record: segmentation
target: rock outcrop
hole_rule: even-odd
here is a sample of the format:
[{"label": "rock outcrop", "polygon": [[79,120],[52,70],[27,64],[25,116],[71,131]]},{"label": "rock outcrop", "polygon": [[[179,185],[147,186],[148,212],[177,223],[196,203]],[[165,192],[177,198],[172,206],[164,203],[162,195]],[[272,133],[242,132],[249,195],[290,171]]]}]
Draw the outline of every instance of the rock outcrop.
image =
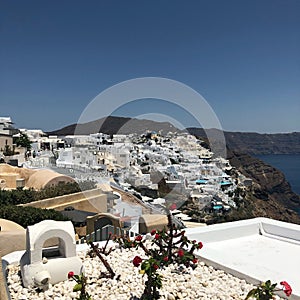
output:
[{"label": "rock outcrop", "polygon": [[[282,154],[300,154],[300,132],[286,133],[267,134],[263,134],[252,132],[228,132],[224,131],[225,138],[227,147],[236,151],[243,152],[252,155]],[[217,133],[221,131],[214,129],[208,129],[204,130],[201,128],[187,128],[188,132],[206,140],[208,132],[211,137],[217,136]]]},{"label": "rock outcrop", "polygon": [[300,224],[300,217],[295,210],[300,208],[300,196],[292,192],[290,185],[286,180],[282,172],[256,158],[249,156],[249,155],[234,151],[228,151],[228,157],[232,166],[244,175],[252,179],[253,183],[251,190],[247,192],[246,201],[249,201],[253,211],[252,212],[254,217],[268,217],[284,221],[296,223]]}]

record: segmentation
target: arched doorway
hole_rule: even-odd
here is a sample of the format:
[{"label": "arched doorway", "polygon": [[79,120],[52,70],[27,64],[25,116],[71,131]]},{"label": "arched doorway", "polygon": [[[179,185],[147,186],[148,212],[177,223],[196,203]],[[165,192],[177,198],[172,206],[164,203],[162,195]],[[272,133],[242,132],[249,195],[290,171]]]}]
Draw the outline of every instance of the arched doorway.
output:
[{"label": "arched doorway", "polygon": [[94,223],[94,230],[95,232],[100,229],[100,230],[104,227],[108,225],[114,226],[113,225],[112,220],[104,216],[100,216]]}]

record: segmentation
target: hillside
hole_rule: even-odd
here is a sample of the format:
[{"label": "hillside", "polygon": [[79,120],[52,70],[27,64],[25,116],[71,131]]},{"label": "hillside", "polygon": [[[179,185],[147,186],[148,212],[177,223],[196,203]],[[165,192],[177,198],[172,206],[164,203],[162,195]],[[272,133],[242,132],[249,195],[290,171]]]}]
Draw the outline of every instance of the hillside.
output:
[{"label": "hillside", "polygon": [[243,153],[232,151],[228,149],[228,158],[233,168],[230,172],[231,178],[238,178],[240,173],[247,177],[252,179],[252,185],[245,189],[236,189],[235,193],[241,196],[241,198],[235,198],[236,209],[232,209],[229,213],[223,215],[213,214],[207,214],[198,210],[198,204],[193,201],[188,201],[183,208],[183,212],[189,215],[195,220],[211,224],[222,222],[226,222],[259,217],[265,217],[290,223],[300,224],[300,216],[295,210],[300,208],[300,196],[294,193],[285,178],[283,173],[260,160]]},{"label": "hillside", "polygon": [[[248,132],[228,132],[224,131],[227,147],[236,151],[243,152],[251,155],[274,154],[300,154],[300,132],[271,134],[263,134]],[[98,132],[102,132],[108,134],[127,134],[134,133],[141,134],[148,130],[153,131],[161,131],[162,133],[181,131],[168,122],[159,122],[143,119],[128,118],[124,117],[109,116],[108,117],[82,124],[73,124],[47,133],[50,135],[54,135],[61,136],[77,134],[89,134]],[[201,128],[187,128],[187,131],[194,135],[202,138],[206,138],[205,132],[210,132],[216,135],[220,132],[215,129],[209,129],[205,130]]]},{"label": "hillside", "polygon": [[54,135],[61,136],[77,134],[78,135],[84,135],[100,132],[108,134],[127,134],[134,133],[141,134],[148,130],[151,131],[161,131],[165,133],[170,132],[175,132],[179,130],[171,124],[167,122],[158,122],[149,120],[141,119],[130,118],[110,116],[109,117],[100,119],[86,123],[82,124],[73,124],[51,132],[47,132],[48,135]]},{"label": "hillside", "polygon": [[[234,150],[252,155],[275,154],[300,154],[300,132],[287,133],[269,134],[263,134],[248,132],[228,132],[224,131],[227,147]],[[205,138],[206,136],[205,132],[202,128],[189,128],[187,129],[190,133],[200,137]],[[209,129],[205,131],[216,131],[218,130],[213,129]]]},{"label": "hillside", "polygon": [[[276,134],[243,133],[239,132],[224,132],[228,149],[228,157],[232,165],[247,177],[252,178],[254,183],[252,190],[248,193],[245,201],[242,205],[242,209],[237,212],[231,219],[236,219],[263,216],[281,220],[300,224],[300,216],[293,209],[299,208],[300,204],[300,197],[292,191],[282,172],[249,155],[266,154],[300,154],[300,133]],[[79,125],[74,124],[49,133],[48,134],[61,136],[75,134],[86,134],[98,132],[103,132],[109,134],[121,133],[125,134],[136,133],[141,134],[147,130],[154,131],[171,132],[181,131],[167,122],[156,122],[152,121],[110,116],[110,117]],[[204,130],[200,128],[188,128],[188,131],[198,137],[206,139],[206,135]],[[216,136],[220,132],[215,129],[209,129],[211,136]]]},{"label": "hillside", "polygon": [[294,193],[293,192],[289,184],[286,180],[282,172],[267,164],[260,160],[249,155],[229,150],[228,155],[231,165],[247,177],[253,179],[253,184],[251,190],[246,194],[244,206],[250,208],[249,214],[253,217],[268,217],[288,222],[300,224],[300,217],[294,210],[300,207],[300,196]]}]

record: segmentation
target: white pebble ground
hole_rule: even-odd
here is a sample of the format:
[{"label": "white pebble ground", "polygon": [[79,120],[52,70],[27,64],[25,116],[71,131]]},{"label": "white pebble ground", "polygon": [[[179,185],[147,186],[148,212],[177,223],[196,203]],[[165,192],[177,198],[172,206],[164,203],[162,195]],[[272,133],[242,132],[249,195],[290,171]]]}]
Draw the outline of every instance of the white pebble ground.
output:
[{"label": "white pebble ground", "polygon": [[[214,300],[245,299],[248,292],[254,286],[221,270],[217,270],[212,267],[199,262],[196,269],[185,268],[183,272],[179,274],[175,272],[176,266],[172,265],[165,269],[158,270],[163,277],[163,286],[160,290],[160,299],[168,300],[183,299],[188,300],[201,299]],[[146,276],[139,274],[140,268],[135,267],[132,263],[133,258],[137,255],[146,258],[142,250],[116,249],[105,257],[110,264],[115,273],[121,275],[118,281],[114,279],[99,278],[100,271],[107,271],[97,256],[94,258],[86,257],[85,251],[78,254],[83,261],[86,275],[88,279],[88,283],[87,290],[94,300],[122,300],[139,299],[143,292]],[[32,300],[36,299],[55,300],[68,300],[77,299],[79,292],[73,292],[74,281],[70,279],[54,285],[50,285],[48,290],[40,292],[33,288],[23,288],[19,274],[20,268],[16,265],[8,265],[8,285],[12,300],[16,299],[21,300]],[[66,275],[70,270],[66,270]]]}]

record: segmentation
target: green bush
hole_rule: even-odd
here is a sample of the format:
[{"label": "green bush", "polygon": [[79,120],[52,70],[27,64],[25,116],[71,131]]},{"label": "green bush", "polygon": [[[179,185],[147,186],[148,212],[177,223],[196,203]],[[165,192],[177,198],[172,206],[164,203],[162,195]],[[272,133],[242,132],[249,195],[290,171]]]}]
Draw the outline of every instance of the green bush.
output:
[{"label": "green bush", "polygon": [[16,205],[26,203],[28,203],[36,200],[36,194],[37,192],[32,189],[17,189],[15,190],[0,190],[0,204],[3,205]]},{"label": "green bush", "polygon": [[32,189],[26,189],[18,188],[14,190],[0,190],[0,218],[10,220],[15,222],[26,228],[27,226],[32,225],[46,219],[57,220],[57,221],[68,220],[68,218],[64,217],[60,212],[50,209],[44,209],[29,207],[21,207],[16,205],[29,203],[35,201],[74,193],[90,189],[95,188],[95,182],[89,181],[79,183],[59,183],[58,185],[47,187],[38,191]]},{"label": "green bush", "polygon": [[28,226],[32,225],[44,220],[49,219],[59,221],[64,221],[69,220],[59,212],[51,209],[42,209],[31,207],[23,207],[11,205],[7,205],[5,206],[0,206],[0,218],[6,219],[17,223],[25,228]]},{"label": "green bush", "polygon": [[40,190],[41,191],[37,191],[33,189],[26,189],[18,188],[14,190],[0,190],[0,205],[15,205],[29,203],[34,201],[66,195],[90,189],[95,188],[95,182],[91,181],[86,181],[79,184],[75,182],[71,183],[66,183],[62,182],[56,185],[50,186]]}]

